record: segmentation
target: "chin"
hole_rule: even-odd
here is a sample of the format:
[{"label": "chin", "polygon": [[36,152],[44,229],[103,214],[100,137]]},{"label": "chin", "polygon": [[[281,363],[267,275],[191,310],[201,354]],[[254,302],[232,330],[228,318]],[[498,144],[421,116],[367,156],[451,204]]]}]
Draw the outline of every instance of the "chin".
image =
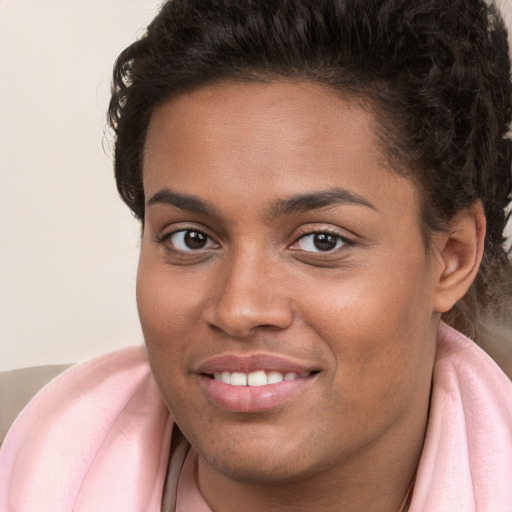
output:
[{"label": "chin", "polygon": [[280,453],[279,458],[275,457],[276,450],[269,454],[266,449],[265,453],[251,453],[246,455],[235,452],[235,455],[229,457],[224,454],[212,457],[211,460],[204,459],[204,462],[214,470],[230,480],[261,485],[282,485],[297,482],[306,479],[316,472],[310,467],[306,469],[305,465],[305,461],[297,458],[297,452],[292,456]]},{"label": "chin", "polygon": [[324,471],[329,464],[329,454],[319,454],[315,448],[316,442],[312,439],[294,439],[293,432],[287,432],[285,436],[266,427],[262,429],[242,429],[237,436],[230,428],[225,438],[210,442],[203,437],[199,447],[192,442],[204,463],[216,472],[231,480],[262,485],[281,485],[301,481]]}]

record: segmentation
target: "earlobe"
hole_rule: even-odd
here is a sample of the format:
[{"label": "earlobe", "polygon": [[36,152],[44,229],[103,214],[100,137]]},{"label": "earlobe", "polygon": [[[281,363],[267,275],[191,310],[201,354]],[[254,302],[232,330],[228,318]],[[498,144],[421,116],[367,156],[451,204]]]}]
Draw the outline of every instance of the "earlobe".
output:
[{"label": "earlobe", "polygon": [[450,223],[448,233],[441,233],[437,236],[435,241],[437,257],[436,268],[436,286],[434,302],[434,311],[441,313],[449,311],[459,299],[465,295],[476,277],[483,254],[484,243],[486,228],[486,222],[482,203],[478,200],[473,206],[457,213]]}]

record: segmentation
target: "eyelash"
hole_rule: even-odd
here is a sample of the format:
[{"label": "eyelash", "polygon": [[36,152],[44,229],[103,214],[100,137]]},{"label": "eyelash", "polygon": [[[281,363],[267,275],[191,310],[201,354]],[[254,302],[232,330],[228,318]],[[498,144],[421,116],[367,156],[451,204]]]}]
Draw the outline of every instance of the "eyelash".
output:
[{"label": "eyelash", "polygon": [[[194,233],[198,235],[202,236],[206,239],[206,243],[213,241],[212,237],[208,235],[205,231],[195,228],[185,228],[181,229],[178,229],[164,235],[157,237],[156,242],[160,244],[165,244],[170,241],[172,237],[181,233],[182,233],[185,237],[187,233]],[[182,249],[174,247],[167,247],[168,249],[174,252],[182,254],[190,253],[194,253],[198,251],[191,248],[187,250]],[[201,250],[204,248],[200,248],[197,250]]]},{"label": "eyelash", "polygon": [[[308,237],[313,237],[323,235],[327,235],[335,239],[336,245],[334,248],[326,250],[310,251],[302,251],[309,254],[316,254],[320,255],[323,254],[327,255],[335,253],[339,251],[347,248],[355,244],[353,241],[333,231],[327,229],[319,230],[308,231],[301,234],[295,241],[291,246],[297,245],[299,242],[304,240]],[[338,242],[342,244],[338,247]],[[312,243],[315,244],[314,240]],[[300,249],[294,249],[297,250],[302,250]]]},{"label": "eyelash", "polygon": [[[290,246],[290,249],[304,254],[320,256],[336,254],[342,250],[345,250],[354,245],[353,241],[331,230],[324,229],[306,231],[300,234]],[[185,249],[177,247],[175,242],[172,247],[167,243],[173,237],[179,234],[186,236],[187,233],[194,234],[204,238],[206,246],[212,242],[218,246],[218,244],[205,231],[195,228],[181,228],[157,237],[155,241],[159,244],[165,245],[168,250],[183,256],[192,255],[197,255],[202,251],[211,249],[211,247],[202,247]],[[324,235],[334,238],[336,245],[331,249],[322,250],[317,248],[319,250],[306,250],[296,247],[300,242],[305,240],[309,237],[321,236]],[[319,240],[310,242],[313,244]],[[184,241],[183,245],[187,244]]]}]

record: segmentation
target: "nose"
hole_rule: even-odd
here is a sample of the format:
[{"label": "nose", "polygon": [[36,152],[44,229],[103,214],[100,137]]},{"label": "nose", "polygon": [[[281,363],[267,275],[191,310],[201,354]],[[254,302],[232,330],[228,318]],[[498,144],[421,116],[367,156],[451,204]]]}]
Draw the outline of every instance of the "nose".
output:
[{"label": "nose", "polygon": [[290,326],[293,320],[293,314],[291,303],[283,277],[276,264],[266,256],[245,253],[226,262],[217,277],[214,298],[205,311],[206,320],[209,325],[222,331],[231,336],[239,338],[249,337],[258,330],[265,329],[283,330]]}]

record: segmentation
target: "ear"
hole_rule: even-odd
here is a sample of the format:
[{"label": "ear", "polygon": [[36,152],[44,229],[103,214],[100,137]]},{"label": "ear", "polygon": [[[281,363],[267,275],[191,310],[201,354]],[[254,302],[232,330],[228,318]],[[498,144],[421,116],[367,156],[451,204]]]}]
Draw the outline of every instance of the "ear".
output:
[{"label": "ear", "polygon": [[448,232],[434,234],[434,249],[436,253],[435,263],[436,285],[434,300],[434,311],[441,313],[449,311],[457,301],[465,295],[476,277],[483,254],[486,228],[486,221],[481,201],[477,201],[471,208],[465,209],[456,214],[450,223]]}]

